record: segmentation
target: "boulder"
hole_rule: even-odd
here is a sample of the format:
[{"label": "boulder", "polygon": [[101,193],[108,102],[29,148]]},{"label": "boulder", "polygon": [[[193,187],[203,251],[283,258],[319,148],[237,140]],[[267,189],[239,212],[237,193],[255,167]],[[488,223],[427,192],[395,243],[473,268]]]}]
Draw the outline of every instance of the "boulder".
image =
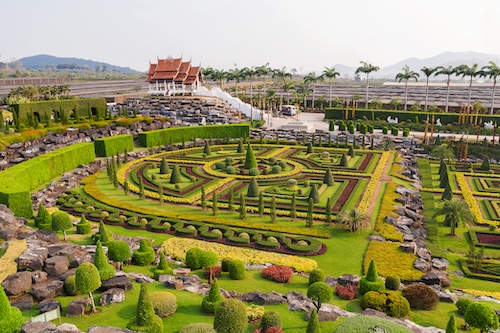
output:
[{"label": "boulder", "polygon": [[[324,322],[329,321],[333,322],[338,320],[338,314],[334,311],[332,307],[322,306],[319,311],[318,314],[318,318],[320,322]],[[306,315],[306,320],[308,321],[310,317],[311,313],[311,311],[309,311]]]},{"label": "boulder", "polygon": [[27,321],[23,326],[20,332],[21,333],[43,333],[54,332],[57,330],[57,326],[54,324],[50,322],[33,322]]},{"label": "boulder", "polygon": [[417,250],[417,244],[414,242],[407,242],[409,243],[404,243],[400,245],[400,249],[404,252],[411,253],[415,254]]},{"label": "boulder", "polygon": [[48,258],[45,263],[45,270],[49,276],[58,276],[68,271],[69,267],[69,262],[67,257],[65,256],[59,255],[61,256],[56,256]]},{"label": "boulder", "polygon": [[432,261],[432,267],[438,270],[445,271],[449,265],[449,261],[443,258],[433,258]]},{"label": "boulder", "polygon": [[118,288],[126,290],[132,289],[134,287],[133,286],[129,279],[124,275],[120,276],[115,276],[107,280],[103,281],[100,290],[105,291],[110,290],[108,289]]},{"label": "boulder", "polygon": [[2,286],[4,289],[6,294],[10,296],[16,296],[28,291],[32,285],[32,281],[31,272],[24,271],[16,273],[10,275],[2,282]]},{"label": "boulder", "polygon": [[123,302],[125,299],[125,291],[124,289],[116,288],[112,288],[102,293],[100,299],[100,305],[104,306],[107,305],[119,303]]},{"label": "boulder", "polygon": [[40,312],[41,313],[49,312],[50,311],[61,307],[61,303],[60,302],[53,299],[45,299],[43,300],[38,303],[37,308]]},{"label": "boulder", "polygon": [[286,302],[286,298],[284,298],[282,294],[273,291],[273,292],[267,294],[260,292],[255,292],[255,295],[253,299],[253,302],[260,305],[269,305],[282,304]]},{"label": "boulder", "polygon": [[37,240],[43,243],[44,245],[42,246],[48,246],[46,245],[60,243],[60,239],[59,238],[53,231],[43,230],[38,230],[32,232],[24,233],[20,235],[19,236],[20,239],[25,239],[28,241],[37,241]]},{"label": "boulder", "polygon": [[84,315],[88,305],[90,301],[89,298],[79,298],[70,302],[66,310],[66,316],[80,316]]},{"label": "boulder", "polygon": [[371,235],[367,238],[370,240],[384,242],[387,240],[385,238],[379,235]]},{"label": "boulder", "polygon": [[414,263],[414,267],[419,270],[423,272],[427,272],[431,270],[431,263],[427,260],[421,258],[417,258]]},{"label": "boulder", "polygon": [[70,267],[77,268],[82,262],[92,262],[92,256],[80,246],[75,244],[69,243],[58,243],[60,244],[55,244],[48,246],[49,257],[59,256],[63,256],[67,257],[70,265]]},{"label": "boulder", "polygon": [[423,248],[418,248],[417,250],[417,254],[419,258],[421,258],[425,260],[431,260],[431,253],[429,249]]},{"label": "boulder", "polygon": [[451,280],[448,275],[445,271],[431,271],[427,273],[421,278],[422,282],[428,285],[439,285],[443,287],[447,287],[451,286]]},{"label": "boulder", "polygon": [[33,305],[33,299],[32,295],[28,294],[24,294],[16,298],[11,299],[10,301],[11,305],[21,310],[22,311],[27,311],[32,309]]},{"label": "boulder", "polygon": [[63,323],[57,327],[57,333],[82,333],[82,331],[75,326],[75,325],[67,323]]},{"label": "boulder", "polygon": [[386,216],[385,221],[388,223],[396,226],[397,224],[397,218],[392,216]]},{"label": "boulder", "polygon": [[164,284],[166,288],[179,290],[183,290],[183,281],[179,279],[177,279],[173,276],[169,275],[160,275],[158,280],[159,282]]},{"label": "boulder", "polygon": [[48,250],[43,247],[42,242],[28,242],[28,249],[15,260],[18,266],[18,271],[22,271],[27,270],[36,271],[42,269],[48,256]]},{"label": "boulder", "polygon": [[70,275],[75,275],[76,273],[76,268],[72,268],[70,269],[64,273],[60,275],[59,275],[58,279],[62,281],[65,281],[67,277],[72,276]]},{"label": "boulder", "polygon": [[88,333],[135,333],[135,331],[133,331],[126,329],[122,329],[114,327],[109,327],[111,326],[106,327],[96,326],[92,326],[88,328]]},{"label": "boulder", "polygon": [[35,272],[31,272],[32,284],[42,283],[46,281],[47,281],[47,273],[43,271],[33,271]]},{"label": "boulder", "polygon": [[29,292],[33,296],[36,301],[40,301],[49,298],[51,299],[58,296],[62,294],[64,282],[63,281],[55,280],[56,281],[51,281],[40,284],[33,285]]},{"label": "boulder", "polygon": [[334,277],[326,276],[324,282],[327,284],[332,287],[335,287],[338,282],[338,278],[336,277]]},{"label": "boulder", "polygon": [[0,237],[6,240],[12,240],[17,239],[22,232],[26,229],[33,230],[24,225],[24,221],[20,219],[16,219],[12,211],[4,204],[0,204]]},{"label": "boulder", "polygon": [[337,283],[343,286],[345,286],[349,284],[356,286],[358,286],[360,282],[361,278],[357,275],[353,274],[345,274],[341,276],[338,279]]}]

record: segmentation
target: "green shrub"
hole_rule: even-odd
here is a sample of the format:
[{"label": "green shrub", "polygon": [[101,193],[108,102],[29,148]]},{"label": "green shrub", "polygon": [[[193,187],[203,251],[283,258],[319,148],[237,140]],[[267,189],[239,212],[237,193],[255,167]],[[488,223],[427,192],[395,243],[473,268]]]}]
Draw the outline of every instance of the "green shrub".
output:
[{"label": "green shrub", "polygon": [[226,166],[226,164],[224,162],[220,161],[215,163],[215,168],[219,170],[221,170],[225,168]]},{"label": "green shrub", "polygon": [[55,231],[63,231],[64,236],[64,240],[66,240],[66,230],[70,229],[73,225],[69,214],[63,211],[57,211],[52,214],[52,230]]},{"label": "green shrub", "polygon": [[156,315],[152,304],[149,297],[145,283],[142,283],[137,308],[136,315],[127,323],[126,327],[131,330],[149,333],[163,333],[163,323],[160,317]]},{"label": "green shrub", "polygon": [[335,329],[334,333],[361,333],[374,332],[373,328],[375,327],[379,328],[379,332],[396,333],[411,333],[413,332],[402,325],[391,321],[387,319],[375,317],[367,316],[356,316],[354,317],[348,318],[345,320]]},{"label": "green shrub", "polygon": [[499,319],[497,315],[493,309],[489,305],[478,303],[470,304],[465,313],[464,318],[467,324],[472,327],[480,329],[483,332],[497,329],[499,326]]},{"label": "green shrub", "polygon": [[348,165],[348,161],[347,156],[344,152],[341,157],[339,165],[343,167],[347,167]]},{"label": "green shrub", "polygon": [[229,263],[229,267],[228,270],[230,278],[234,280],[241,280],[245,278],[246,274],[246,268],[244,262],[240,260],[233,260]]},{"label": "green shrub", "polygon": [[218,333],[214,330],[213,325],[206,323],[194,323],[186,326],[179,331],[179,333]]},{"label": "green shrub", "polygon": [[161,252],[159,263],[157,267],[154,271],[154,279],[158,279],[160,275],[173,275],[173,270],[169,263],[166,259],[164,254],[162,253]]},{"label": "green shrub", "polygon": [[251,168],[249,171],[249,175],[252,176],[258,176],[259,174],[260,173],[258,168]]},{"label": "green shrub", "polygon": [[246,154],[244,166],[245,169],[257,168],[258,166],[252,147],[249,142],[247,145],[247,149]]},{"label": "green shrub", "polygon": [[214,316],[214,328],[217,333],[245,333],[248,325],[247,321],[246,308],[242,301],[235,299],[226,299],[216,308]]},{"label": "green shrub", "polygon": [[360,280],[359,292],[362,295],[369,291],[379,291],[385,289],[385,284],[383,280],[379,278],[374,260],[371,260],[370,265],[367,272],[367,275]]},{"label": "green shrub", "polygon": [[122,134],[124,135],[119,135],[96,139],[94,143],[96,156],[101,157],[107,157],[112,156],[123,153],[125,151],[133,151],[134,147],[133,139],[132,135],[128,134]]},{"label": "green shrub", "polygon": [[228,258],[223,258],[221,264],[221,268],[223,272],[228,272],[229,270],[229,265],[232,259]]},{"label": "green shrub", "polygon": [[72,296],[78,295],[79,293],[76,287],[76,276],[74,275],[69,275],[65,280],[64,285],[64,289],[67,295]]},{"label": "green shrub", "polygon": [[412,309],[425,310],[433,310],[436,308],[436,304],[439,302],[439,298],[432,288],[424,284],[418,283],[420,284],[414,284],[407,287],[402,291],[403,296],[408,300]]},{"label": "green shrub", "polygon": [[408,301],[402,296],[394,292],[378,291],[369,291],[363,295],[360,305],[363,309],[370,308],[383,312],[390,316],[399,318],[408,315],[410,312],[410,305]]},{"label": "green shrub", "polygon": [[313,302],[319,313],[322,304],[329,301],[333,296],[332,290],[330,286],[324,282],[315,282],[308,287],[307,293],[307,297],[311,299]]},{"label": "green shrub", "polygon": [[133,255],[133,259],[134,263],[141,266],[145,266],[151,264],[155,259],[155,252],[150,243],[147,239],[141,239],[139,249],[135,250]]},{"label": "green shrub", "polygon": [[123,262],[127,260],[131,257],[131,253],[129,245],[124,241],[122,240],[117,240],[119,241],[114,241],[109,243],[108,246],[108,255],[109,259],[115,262]]},{"label": "green shrub", "polygon": [[395,277],[389,276],[386,278],[385,285],[386,289],[391,290],[398,290],[400,286],[400,281],[399,277]]},{"label": "green shrub", "polygon": [[202,250],[198,248],[192,248],[187,251],[186,256],[186,261],[185,263],[187,267],[193,270],[196,270],[201,268],[201,264],[200,264],[199,260],[203,253],[203,250]]},{"label": "green shrub", "polygon": [[316,186],[316,184],[312,184],[308,199],[313,199],[313,203],[319,203],[320,201],[320,195],[318,190]]},{"label": "green shrub", "polygon": [[176,297],[172,293],[163,291],[159,291],[148,294],[153,307],[155,314],[162,318],[168,317],[172,315],[176,312],[177,308],[177,301]]},{"label": "green shrub", "polygon": [[282,172],[282,167],[279,165],[273,165],[271,169],[271,174],[278,174]]},{"label": "green shrub", "polygon": [[179,167],[179,165],[175,164],[171,174],[170,183],[173,184],[177,184],[182,183],[182,179]]},{"label": "green shrub", "polygon": [[464,315],[467,309],[470,305],[474,303],[471,299],[467,298],[461,298],[455,304],[458,309],[459,313],[462,315]]},{"label": "green shrub", "polygon": [[212,282],[210,290],[208,294],[203,298],[202,303],[202,311],[206,313],[214,313],[216,308],[224,299],[224,298],[220,293],[220,289],[218,285],[218,280],[214,279]]},{"label": "green shrub", "polygon": [[316,282],[324,282],[325,278],[325,276],[323,270],[318,267],[316,268],[310,272],[308,284],[309,286]]},{"label": "green shrub", "polygon": [[104,281],[109,279],[115,275],[115,271],[114,267],[110,264],[108,263],[108,259],[103,249],[102,245],[100,241],[97,241],[97,245],[96,250],[94,257],[94,264],[97,268],[98,269],[101,281]]},{"label": "green shrub", "polygon": [[261,327],[261,332],[266,332],[269,328],[273,327],[277,327],[281,328],[282,326],[281,318],[279,313],[275,311],[266,311],[262,317],[261,320],[260,329]]},{"label": "green shrub", "polygon": [[260,192],[258,184],[256,178],[253,177],[250,182],[248,187],[247,194],[248,197],[258,197]]},{"label": "green shrub", "polygon": [[52,223],[52,219],[51,216],[42,204],[40,204],[39,207],[37,216],[34,219],[36,228],[37,226],[38,228],[40,224],[50,225],[51,227]]},{"label": "green shrub", "polygon": [[10,333],[15,333],[19,332],[23,325],[24,321],[21,311],[17,308],[10,305],[9,301],[2,286],[0,284],[0,314],[1,312],[0,321],[0,328],[1,332]]},{"label": "green shrub", "polygon": [[91,223],[87,221],[84,214],[82,214],[81,221],[76,225],[77,233],[78,234],[88,234],[92,232],[92,227]]},{"label": "green shrub", "polygon": [[227,166],[225,169],[226,173],[229,174],[235,174],[236,172],[236,170],[234,166]]}]

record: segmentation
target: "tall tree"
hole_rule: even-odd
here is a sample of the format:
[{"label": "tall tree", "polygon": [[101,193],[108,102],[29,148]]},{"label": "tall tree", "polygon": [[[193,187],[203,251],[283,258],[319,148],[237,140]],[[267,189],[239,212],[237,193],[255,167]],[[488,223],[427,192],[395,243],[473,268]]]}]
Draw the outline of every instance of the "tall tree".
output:
[{"label": "tall tree", "polygon": [[473,218],[466,203],[458,198],[453,198],[450,200],[444,200],[443,206],[434,213],[433,218],[440,216],[444,216],[444,220],[445,224],[449,224],[450,228],[450,235],[454,236],[456,227],[464,222],[472,222]]},{"label": "tall tree", "polygon": [[375,72],[381,69],[377,66],[375,66],[364,61],[360,61],[360,62],[362,66],[358,67],[355,72],[355,74],[363,73],[366,74],[366,96],[365,106],[366,110],[368,108],[369,88],[369,76],[371,72]]},{"label": "tall tree", "polygon": [[225,88],[225,83],[227,80],[229,76],[229,74],[227,71],[215,69],[210,75],[210,78],[214,80],[219,82],[220,89],[224,90]]},{"label": "tall tree", "polygon": [[449,104],[449,95],[451,79],[451,75],[455,75],[455,69],[451,66],[446,67],[440,66],[436,68],[438,69],[437,70],[434,75],[435,76],[442,75],[446,75],[447,77],[447,89],[445,107],[445,112],[448,112]]},{"label": "tall tree", "polygon": [[253,123],[253,84],[254,80],[259,74],[259,73],[258,69],[254,66],[250,67],[246,67],[242,70],[246,78],[249,78],[250,82],[250,104],[251,108],[250,121],[252,125]]},{"label": "tall tree", "polygon": [[426,90],[425,101],[424,112],[427,112],[428,106],[428,101],[429,83],[429,79],[431,75],[435,73],[438,69],[438,67],[425,67],[421,68],[421,70],[426,76]]},{"label": "tall tree", "polygon": [[442,144],[433,148],[431,155],[432,156],[440,159],[440,161],[452,161],[454,158],[454,154],[453,149],[452,149],[446,144]]},{"label": "tall tree", "polygon": [[293,82],[286,80],[292,78],[292,74],[286,70],[286,66],[281,69],[274,69],[272,74],[272,78],[276,78],[280,80],[282,84],[282,89],[280,92],[280,108],[281,110],[283,99],[283,91],[285,91],[284,86],[288,83],[292,83],[292,87],[289,88],[292,89],[293,87]]},{"label": "tall tree", "polygon": [[461,75],[463,79],[466,76],[470,76],[469,87],[468,108],[469,107],[471,106],[471,101],[472,85],[473,79],[481,73],[478,69],[478,65],[479,64],[475,63],[471,66],[469,66],[464,64],[457,67],[455,69],[456,74],[459,76]]},{"label": "tall tree", "polygon": [[481,68],[480,75],[484,77],[487,77],[494,80],[493,81],[492,100],[491,102],[490,113],[491,114],[493,114],[494,108],[495,96],[497,80],[497,77],[500,76],[500,67],[495,63],[496,62],[490,61],[488,66],[484,66]]},{"label": "tall tree", "polygon": [[416,81],[418,81],[419,74],[410,70],[408,65],[406,65],[402,68],[402,72],[398,73],[395,78],[397,80],[400,82],[404,80],[405,84],[405,98],[404,109],[406,112],[407,108],[407,97],[408,85],[408,81],[413,79]]},{"label": "tall tree", "polygon": [[238,96],[239,84],[244,78],[244,73],[242,70],[238,70],[236,67],[236,69],[232,69],[228,71],[228,80],[234,80],[235,82],[235,92],[236,96]]},{"label": "tall tree", "polygon": [[[282,87],[283,92],[287,93],[286,94],[287,104],[290,104],[290,101],[289,92],[295,88],[295,83],[292,81],[288,81],[290,82],[285,82]],[[280,107],[281,109],[281,104]]]},{"label": "tall tree", "polygon": [[328,78],[329,82],[329,107],[333,106],[332,105],[332,91],[333,79],[334,79],[339,76],[340,76],[340,73],[335,70],[335,67],[325,67],[325,68],[322,73],[322,77],[324,78]]},{"label": "tall tree", "polygon": [[305,76],[304,79],[304,83],[307,84],[311,84],[312,86],[312,104],[311,106],[314,110],[315,106],[315,99],[316,83],[321,81],[323,77],[319,76],[315,76],[317,75],[313,72],[311,72]]}]

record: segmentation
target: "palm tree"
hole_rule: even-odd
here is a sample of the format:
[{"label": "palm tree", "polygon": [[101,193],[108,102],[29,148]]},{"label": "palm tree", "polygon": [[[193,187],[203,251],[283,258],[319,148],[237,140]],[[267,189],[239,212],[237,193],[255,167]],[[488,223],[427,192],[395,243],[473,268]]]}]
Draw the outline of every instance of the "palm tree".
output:
[{"label": "palm tree", "polygon": [[329,67],[331,68],[325,67],[324,71],[323,69],[322,77],[324,78],[328,78],[329,80],[329,107],[331,107],[332,99],[332,87],[333,79],[341,75],[340,74],[340,73],[335,70],[335,67]]},{"label": "palm tree", "polygon": [[[298,99],[302,101],[305,109],[306,106],[306,98],[311,92],[311,91],[310,87],[304,84],[302,84],[297,87],[296,92]],[[297,118],[298,120],[298,115]]]},{"label": "palm tree", "polygon": [[493,85],[492,100],[490,110],[490,114],[493,114],[494,109],[495,95],[497,79],[498,76],[500,76],[500,68],[495,62],[491,61],[489,66],[484,66],[481,68],[480,75],[484,77],[488,77],[493,80]]},{"label": "palm tree", "polygon": [[353,232],[357,230],[366,225],[369,219],[368,216],[360,212],[357,208],[353,208],[353,209],[340,212],[337,217],[337,222],[340,224],[344,224],[348,225],[350,231]]},{"label": "palm tree", "polygon": [[404,109],[406,112],[407,108],[407,99],[408,81],[412,79],[414,79],[417,83],[419,75],[419,74],[415,72],[409,70],[409,67],[410,66],[406,65],[402,68],[402,72],[397,74],[395,78],[398,82],[405,81],[405,98]]},{"label": "palm tree", "polygon": [[264,83],[264,90],[263,92],[265,96],[267,89],[267,87],[266,82],[267,84],[266,78],[272,73],[272,69],[269,67],[269,63],[264,64],[264,65],[257,67],[258,75],[259,76],[263,77]]},{"label": "palm tree", "polygon": [[[312,107],[314,110],[315,104],[315,86],[318,81],[320,81],[321,76],[318,77],[314,72],[310,72],[309,74],[304,77],[304,83],[307,84],[311,83],[312,85]],[[306,107],[306,105],[303,106]]]},{"label": "palm tree", "polygon": [[449,224],[450,228],[450,235],[454,236],[456,227],[464,222],[472,222],[473,218],[471,213],[468,207],[465,202],[460,199],[456,198],[452,198],[451,200],[444,200],[443,206],[434,213],[433,218],[440,216],[444,216],[444,221],[445,225]]},{"label": "palm tree", "polygon": [[276,94],[276,90],[271,88],[269,89],[268,89],[265,97],[268,102],[268,106],[269,105],[271,109],[273,109],[275,105],[274,105]]},{"label": "palm tree", "polygon": [[[272,74],[272,78],[277,78],[281,81],[283,85],[281,90],[280,93],[280,109],[282,108],[283,94],[284,89],[285,91],[285,87],[287,84],[287,78],[291,79],[292,78],[292,74],[288,72],[287,73],[286,67],[281,68],[283,69],[274,69]],[[286,91],[293,88],[293,82],[288,82],[288,84],[292,84],[292,88],[288,86]]]},{"label": "palm tree", "polygon": [[440,159],[440,161],[449,161],[449,162],[453,160],[455,156],[452,148],[451,148],[446,144],[442,144],[432,149],[431,156],[435,157]]},{"label": "palm tree", "polygon": [[211,72],[210,78],[216,81],[219,81],[219,85],[221,90],[224,90],[225,83],[229,76],[229,74],[227,71],[215,69],[212,73]]},{"label": "palm tree", "polygon": [[433,74],[438,70],[438,67],[432,68],[434,67],[424,67],[420,69],[426,76],[426,88],[425,103],[424,112],[427,112],[428,106],[428,101],[429,83],[429,77]]},{"label": "palm tree", "polygon": [[363,61],[359,62],[363,65],[356,69],[355,74],[364,73],[366,74],[366,99],[365,106],[366,110],[368,108],[369,80],[369,74],[372,72],[378,71],[380,68],[377,66],[373,66],[373,65]]},{"label": "palm tree", "polygon": [[[295,83],[292,81],[288,81],[290,82],[285,82],[282,87],[283,93],[284,91],[287,95],[287,104],[290,104],[290,100],[288,92],[295,88]],[[280,103],[281,105],[281,102]]]},{"label": "palm tree", "polygon": [[238,85],[244,78],[244,74],[241,70],[235,69],[231,69],[228,73],[228,81],[233,80],[235,81],[235,93],[237,97],[238,95]]},{"label": "palm tree", "polygon": [[479,64],[475,63],[473,65],[469,67],[468,65],[461,65],[455,68],[455,72],[457,75],[461,75],[463,79],[466,76],[470,76],[469,91],[468,103],[468,107],[470,107],[471,103],[471,94],[473,78],[477,76],[481,73],[478,69],[478,65]]},{"label": "palm tree", "polygon": [[438,66],[434,76],[442,75],[446,75],[447,77],[447,90],[445,108],[445,112],[448,112],[449,102],[449,93],[450,89],[451,75],[455,74],[455,69],[451,66],[446,67],[440,66]]},{"label": "palm tree", "polygon": [[250,121],[252,125],[253,123],[253,81],[255,77],[259,75],[259,73],[258,69],[254,66],[250,67],[251,68],[245,67],[243,70],[245,76],[250,79],[250,104],[251,108]]}]

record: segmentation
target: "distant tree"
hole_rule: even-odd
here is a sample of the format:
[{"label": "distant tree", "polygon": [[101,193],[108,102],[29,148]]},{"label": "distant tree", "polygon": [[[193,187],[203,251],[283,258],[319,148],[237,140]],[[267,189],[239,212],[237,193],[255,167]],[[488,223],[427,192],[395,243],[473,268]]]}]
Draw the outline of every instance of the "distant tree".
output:
[{"label": "distant tree", "polygon": [[485,171],[490,171],[490,161],[488,157],[486,156],[484,159],[480,168],[480,170]]},{"label": "distant tree", "polygon": [[248,187],[247,194],[248,197],[258,197],[260,192],[259,187],[257,181],[255,177],[252,177]]},{"label": "distant tree", "polygon": [[468,107],[472,106],[471,105],[472,84],[475,77],[481,74],[481,72],[478,68],[478,65],[479,64],[475,63],[471,66],[469,66],[464,64],[457,67],[454,70],[457,76],[462,76],[462,78],[466,76],[470,76],[469,88]]},{"label": "distant tree", "polygon": [[333,79],[334,79],[339,76],[340,76],[340,73],[335,70],[335,67],[329,67],[331,68],[325,67],[324,71],[323,69],[322,77],[324,78],[328,78],[329,82],[329,107],[333,106],[332,105],[332,89]]},{"label": "distant tree", "polygon": [[399,81],[399,82],[404,81],[405,81],[405,98],[404,109],[406,112],[407,108],[407,101],[408,81],[413,79],[416,81],[418,81],[419,74],[410,70],[408,65],[406,65],[402,68],[402,72],[401,72],[397,74],[395,79]]},{"label": "distant tree", "polygon": [[438,69],[434,75],[436,76],[441,75],[446,75],[447,77],[447,89],[445,107],[445,112],[448,112],[449,102],[449,93],[450,89],[451,75],[455,74],[456,73],[455,69],[451,66],[446,67],[440,66],[436,68]]},{"label": "distant tree", "polygon": [[344,152],[341,157],[339,165],[344,167],[348,166],[348,163],[347,156]]},{"label": "distant tree", "polygon": [[206,195],[203,184],[201,187],[201,206],[203,211],[207,210],[206,209]]},{"label": "distant tree", "polygon": [[313,201],[313,203],[319,203],[320,201],[320,195],[318,190],[316,186],[316,184],[312,184],[310,188],[310,191],[308,199],[312,199]]},{"label": "distant tree", "polygon": [[242,141],[240,139],[239,141],[238,147],[237,149],[237,153],[245,153],[245,149]]},{"label": "distant tree", "polygon": [[494,112],[495,96],[497,80],[497,77],[500,76],[500,66],[498,66],[495,62],[491,61],[490,60],[489,65],[488,65],[481,68],[480,73],[481,76],[486,77],[493,79],[492,99],[491,104],[490,110],[490,114],[493,114]]},{"label": "distant tree", "polygon": [[199,264],[203,267],[207,268],[209,271],[209,277],[208,282],[212,284],[213,274],[213,267],[217,265],[218,261],[218,257],[217,257],[216,253],[215,253],[211,251],[206,251],[200,256],[199,260]]},{"label": "distant tree", "polygon": [[426,90],[425,101],[424,112],[427,112],[428,108],[428,102],[429,84],[429,80],[430,76],[436,72],[437,72],[438,68],[439,67],[424,67],[420,69],[426,76]]},{"label": "distant tree", "polygon": [[218,196],[216,192],[216,190],[214,190],[212,197],[212,212],[213,216],[217,216],[218,212]]},{"label": "distant tree", "polygon": [[208,155],[207,156],[211,155],[211,149],[208,141],[205,141],[204,152],[204,154]]},{"label": "distant tree", "polygon": [[432,156],[446,162],[446,161],[451,162],[454,158],[454,153],[452,149],[446,144],[441,144],[441,145],[434,147],[431,153],[431,157]]},{"label": "distant tree", "polygon": [[330,198],[327,198],[327,201],[325,209],[325,222],[328,223],[332,222],[332,202]]}]

